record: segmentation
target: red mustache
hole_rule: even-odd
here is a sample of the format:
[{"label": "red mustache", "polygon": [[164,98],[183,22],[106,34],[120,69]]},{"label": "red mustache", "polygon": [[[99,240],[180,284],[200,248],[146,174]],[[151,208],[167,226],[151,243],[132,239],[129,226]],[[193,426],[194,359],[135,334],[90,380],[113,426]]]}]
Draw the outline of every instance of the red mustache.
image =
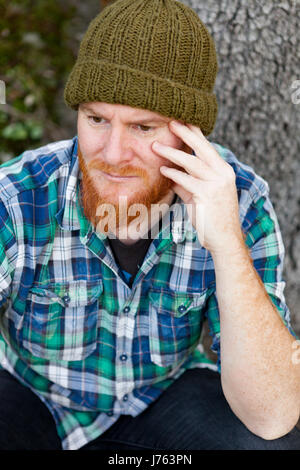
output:
[{"label": "red mustache", "polygon": [[112,175],[115,176],[139,176],[145,178],[147,178],[147,173],[145,170],[131,166],[128,165],[125,167],[120,168],[112,166],[104,162],[103,162],[96,160],[92,160],[87,166],[88,170],[94,169],[99,170]]}]

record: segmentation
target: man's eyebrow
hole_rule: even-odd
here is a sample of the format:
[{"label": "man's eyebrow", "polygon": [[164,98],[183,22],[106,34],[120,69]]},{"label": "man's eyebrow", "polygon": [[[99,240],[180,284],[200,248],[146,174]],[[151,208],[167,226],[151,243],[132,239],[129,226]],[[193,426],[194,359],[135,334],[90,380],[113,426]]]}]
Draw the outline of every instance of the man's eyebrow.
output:
[{"label": "man's eyebrow", "polygon": [[[131,121],[134,123],[140,123],[138,124],[147,123],[157,122],[160,123],[166,123],[168,122],[167,118],[162,118],[158,116],[148,116],[150,117],[142,118],[136,118]],[[85,104],[81,104],[81,109],[84,111],[90,112],[94,115],[98,117],[104,117],[102,113],[100,112],[95,111],[91,106]],[[171,120],[170,117],[169,120]]]},{"label": "man's eyebrow", "polygon": [[97,114],[92,107],[86,104],[82,103],[80,106],[80,110],[81,109],[84,111],[93,112],[91,113]]}]

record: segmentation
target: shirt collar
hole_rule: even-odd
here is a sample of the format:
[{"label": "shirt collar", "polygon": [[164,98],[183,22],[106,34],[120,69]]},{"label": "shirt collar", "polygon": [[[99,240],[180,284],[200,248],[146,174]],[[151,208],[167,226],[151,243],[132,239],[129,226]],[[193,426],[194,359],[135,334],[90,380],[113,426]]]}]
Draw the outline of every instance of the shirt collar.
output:
[{"label": "shirt collar", "polygon": [[188,215],[186,206],[180,197],[177,194],[174,203],[170,207],[170,214],[171,212],[170,220],[170,224],[169,229],[171,233],[173,241],[176,243],[181,243],[185,241],[195,241],[197,237],[197,231],[193,226],[190,220]]},{"label": "shirt collar", "polygon": [[78,141],[77,136],[73,140],[73,145],[71,150],[70,148],[70,160],[68,168],[68,175],[66,175],[61,197],[61,201],[60,208],[55,217],[61,229],[66,231],[79,230],[80,228],[80,221],[78,212],[77,201],[81,176],[77,151],[78,149]]}]

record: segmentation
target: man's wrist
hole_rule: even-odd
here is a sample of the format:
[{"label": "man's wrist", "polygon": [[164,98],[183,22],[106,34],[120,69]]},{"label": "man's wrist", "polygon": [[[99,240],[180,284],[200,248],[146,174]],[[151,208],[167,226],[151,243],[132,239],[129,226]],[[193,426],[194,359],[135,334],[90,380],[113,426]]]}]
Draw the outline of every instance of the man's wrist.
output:
[{"label": "man's wrist", "polygon": [[227,262],[234,258],[247,255],[250,256],[248,248],[245,242],[246,237],[241,230],[240,234],[235,233],[229,236],[221,242],[219,246],[214,246],[210,251],[214,261],[222,262]]}]

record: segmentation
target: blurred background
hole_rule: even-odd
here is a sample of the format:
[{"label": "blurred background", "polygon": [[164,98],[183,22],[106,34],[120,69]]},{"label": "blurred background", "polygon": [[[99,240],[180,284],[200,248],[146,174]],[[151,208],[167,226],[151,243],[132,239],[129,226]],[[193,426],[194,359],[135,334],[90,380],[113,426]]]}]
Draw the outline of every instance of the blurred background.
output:
[{"label": "blurred background", "polygon": [[[300,107],[292,98],[293,83],[300,78],[300,2],[296,0],[273,1],[273,0],[181,0],[197,12],[214,37],[218,53],[219,67],[216,89],[219,105],[219,113],[216,127],[209,140],[218,142],[232,150],[241,161],[251,166],[269,183],[271,199],[277,213],[286,249],[284,277],[287,284],[285,293],[295,331],[300,335]],[[79,44],[90,21],[110,1],[87,0],[83,2],[72,0],[0,0],[0,79],[6,84],[6,104],[0,104],[0,163],[19,155],[26,149],[38,147],[48,142],[72,138],[76,133],[76,113],[65,106],[63,99],[64,85],[77,55]]]}]

